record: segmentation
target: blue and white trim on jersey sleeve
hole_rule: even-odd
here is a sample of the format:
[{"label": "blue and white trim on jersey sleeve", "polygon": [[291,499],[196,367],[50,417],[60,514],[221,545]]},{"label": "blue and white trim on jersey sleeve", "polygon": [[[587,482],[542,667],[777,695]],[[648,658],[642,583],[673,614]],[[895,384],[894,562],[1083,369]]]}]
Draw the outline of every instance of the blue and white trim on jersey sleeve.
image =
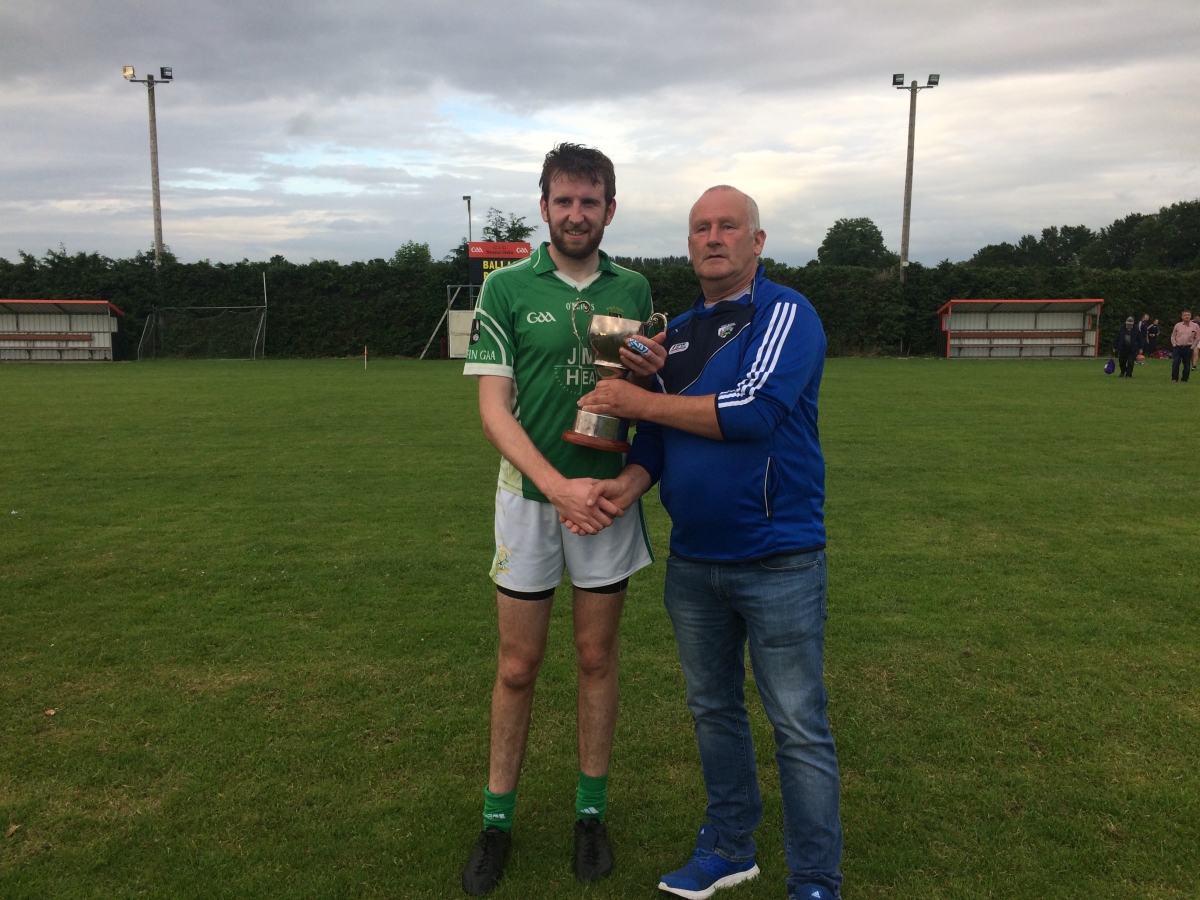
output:
[{"label": "blue and white trim on jersey sleeve", "polygon": [[776,302],[772,309],[772,315],[763,339],[759,346],[754,362],[749,371],[733,390],[719,393],[717,397],[717,408],[722,409],[745,405],[753,402],[758,391],[765,387],[771,375],[776,369],[796,314],[796,303]]}]

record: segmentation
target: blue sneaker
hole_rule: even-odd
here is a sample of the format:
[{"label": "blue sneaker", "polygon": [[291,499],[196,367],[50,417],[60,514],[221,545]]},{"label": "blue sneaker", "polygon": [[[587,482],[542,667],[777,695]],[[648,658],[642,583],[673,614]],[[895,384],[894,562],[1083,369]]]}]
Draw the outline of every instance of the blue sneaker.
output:
[{"label": "blue sneaker", "polygon": [[714,853],[718,838],[717,830],[707,823],[699,832],[695,851],[690,861],[682,868],[662,876],[658,886],[660,890],[691,900],[703,900],[712,896],[717,889],[730,887],[756,877],[760,870],[753,859],[738,863],[731,862]]},{"label": "blue sneaker", "polygon": [[814,884],[809,884],[801,887],[794,893],[794,897],[798,900],[834,900],[834,895],[826,889]]}]

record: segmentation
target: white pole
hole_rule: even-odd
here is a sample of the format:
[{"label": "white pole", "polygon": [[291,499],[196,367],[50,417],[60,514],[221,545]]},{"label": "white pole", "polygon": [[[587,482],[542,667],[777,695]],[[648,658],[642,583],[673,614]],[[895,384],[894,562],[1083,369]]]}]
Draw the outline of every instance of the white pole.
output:
[{"label": "white pole", "polygon": [[455,287],[453,295],[450,294],[450,285],[447,285],[447,292],[448,300],[446,308],[418,359],[423,359],[429,348],[434,338],[440,329],[443,321],[445,321],[451,308],[461,290],[461,285]]},{"label": "white pole", "polygon": [[267,300],[267,287],[265,273],[265,269],[262,273],[263,282],[264,304],[263,327],[263,334],[262,345],[263,357],[265,360],[266,321],[266,315],[268,303]]}]

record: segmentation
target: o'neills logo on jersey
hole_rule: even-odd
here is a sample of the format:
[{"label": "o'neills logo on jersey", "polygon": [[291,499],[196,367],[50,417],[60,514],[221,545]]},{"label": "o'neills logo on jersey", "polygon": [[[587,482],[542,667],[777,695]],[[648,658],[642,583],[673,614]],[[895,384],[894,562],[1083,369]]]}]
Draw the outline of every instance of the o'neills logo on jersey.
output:
[{"label": "o'neills logo on jersey", "polygon": [[556,377],[561,386],[574,393],[578,392],[580,396],[587,390],[591,390],[596,384],[596,372],[592,353],[587,349],[575,347],[565,365],[554,366]]},{"label": "o'neills logo on jersey", "polygon": [[668,355],[673,354],[687,350],[689,346],[689,342],[682,342],[672,345],[668,351]]},{"label": "o'neills logo on jersey", "polygon": [[527,323],[534,324],[556,322],[555,317],[549,312],[542,311],[540,312],[531,312],[527,314],[526,319]]}]

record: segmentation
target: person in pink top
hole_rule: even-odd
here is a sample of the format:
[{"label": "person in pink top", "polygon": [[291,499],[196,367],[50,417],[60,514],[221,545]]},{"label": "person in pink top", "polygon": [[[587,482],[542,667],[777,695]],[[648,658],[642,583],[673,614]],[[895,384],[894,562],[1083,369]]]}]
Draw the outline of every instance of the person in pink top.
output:
[{"label": "person in pink top", "polygon": [[1185,383],[1189,380],[1189,376],[1192,366],[1193,355],[1200,344],[1200,325],[1192,321],[1192,314],[1188,309],[1182,312],[1182,320],[1175,325],[1171,335],[1172,353],[1171,382],[1179,382],[1179,369],[1182,364],[1182,379]]}]

